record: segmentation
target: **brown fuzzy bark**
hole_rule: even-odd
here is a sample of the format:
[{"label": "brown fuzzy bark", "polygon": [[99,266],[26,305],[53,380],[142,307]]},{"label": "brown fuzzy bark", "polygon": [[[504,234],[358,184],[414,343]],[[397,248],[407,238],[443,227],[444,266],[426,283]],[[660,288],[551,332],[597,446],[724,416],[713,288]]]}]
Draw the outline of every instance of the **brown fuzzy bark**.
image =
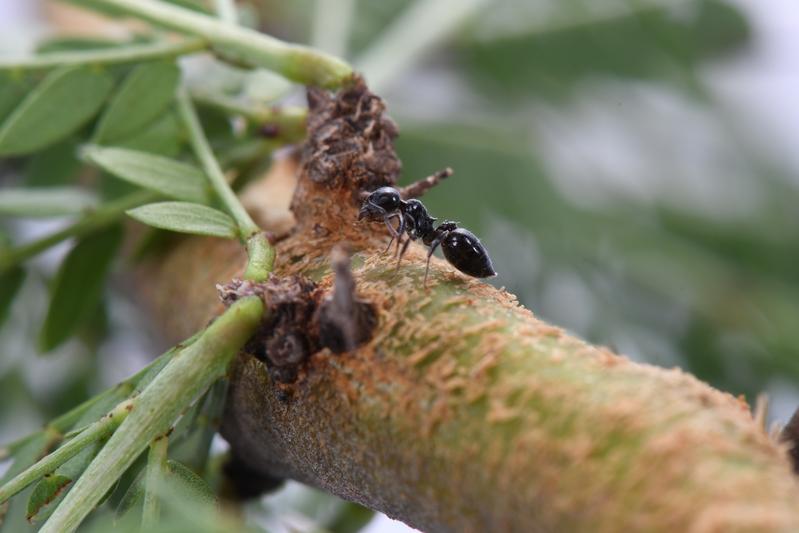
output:
[{"label": "brown fuzzy bark", "polygon": [[[396,274],[392,257],[380,253],[386,241],[385,228],[356,223],[359,192],[393,181],[400,167],[392,148],[393,126],[382,117],[382,103],[358,84],[334,100],[316,91],[311,96],[310,139],[306,145],[293,205],[296,224],[291,234],[277,244],[276,276],[303,275],[317,281],[322,297],[332,290],[329,255],[335,243],[346,242],[354,251],[353,272],[359,298],[378,310],[373,338],[356,351],[337,355],[325,348],[309,356],[292,384],[274,384],[263,362],[243,353],[232,370],[232,386],[222,432],[241,459],[257,472],[298,479],[390,515],[424,531],[670,531],[711,532],[799,531],[799,492],[783,447],[771,441],[753,420],[746,404],[681,372],[634,363],[603,348],[591,346],[539,320],[507,293],[458,273],[443,261],[433,260],[429,290],[422,288],[424,250],[414,244]],[[155,318],[173,338],[185,337],[204,324],[220,309],[214,286],[241,273],[244,257],[235,243],[210,239],[188,239],[146,272],[145,297]],[[291,163],[283,161],[268,181],[246,195],[249,205],[269,214],[268,230],[282,231],[292,219],[274,198],[286,189]]]}]

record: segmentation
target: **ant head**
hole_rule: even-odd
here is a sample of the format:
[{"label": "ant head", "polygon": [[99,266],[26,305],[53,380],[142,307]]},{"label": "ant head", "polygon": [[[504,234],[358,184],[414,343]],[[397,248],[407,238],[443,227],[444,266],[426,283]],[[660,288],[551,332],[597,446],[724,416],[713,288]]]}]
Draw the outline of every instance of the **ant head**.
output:
[{"label": "ant head", "polygon": [[359,214],[359,220],[364,218],[371,219],[381,219],[387,214],[395,212],[399,209],[402,204],[402,200],[399,191],[392,187],[382,187],[369,194],[361,208]]}]

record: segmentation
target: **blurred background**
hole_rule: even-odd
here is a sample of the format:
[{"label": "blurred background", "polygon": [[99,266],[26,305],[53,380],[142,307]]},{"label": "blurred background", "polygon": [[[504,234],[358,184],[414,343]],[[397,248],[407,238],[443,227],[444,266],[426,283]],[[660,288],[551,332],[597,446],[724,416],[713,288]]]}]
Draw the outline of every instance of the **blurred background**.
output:
[{"label": "blurred background", "polygon": [[[794,0],[416,0],[292,0],[240,2],[242,21],[286,40],[312,44],[353,61],[384,98],[401,131],[398,147],[407,183],[450,165],[456,174],[424,198],[434,216],[457,220],[482,238],[500,275],[494,282],[509,289],[535,314],[591,342],[606,345],[634,359],[668,367],[681,367],[715,386],[753,401],[759,392],[770,395],[770,420],[785,422],[799,404],[799,8]],[[66,244],[38,257],[0,335],[0,443],[28,432],[69,405],[130,374],[159,351],[145,321],[119,292],[108,291],[91,328],[46,358],[37,356],[35,337],[47,304],[47,285]],[[15,53],[32,50],[38,40],[63,30],[65,13],[44,0],[1,0],[0,5],[0,52]],[[294,485],[251,510],[271,531],[312,530],[332,499]],[[51,231],[60,222],[0,221],[0,228],[17,242]],[[408,529],[383,518],[370,522],[365,532]],[[2,184],[20,179],[6,171]]]}]

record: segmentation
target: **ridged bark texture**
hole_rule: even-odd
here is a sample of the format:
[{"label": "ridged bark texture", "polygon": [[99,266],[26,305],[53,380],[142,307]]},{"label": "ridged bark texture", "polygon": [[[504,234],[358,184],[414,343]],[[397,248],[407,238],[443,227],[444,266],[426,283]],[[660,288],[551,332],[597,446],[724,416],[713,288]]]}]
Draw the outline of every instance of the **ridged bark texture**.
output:
[{"label": "ridged bark texture", "polygon": [[[245,353],[235,363],[223,431],[238,456],[255,471],[299,479],[382,512],[427,532],[502,531],[643,531],[732,532],[799,531],[799,491],[785,452],[756,425],[746,404],[683,373],[632,362],[603,348],[589,345],[541,321],[506,292],[460,274],[443,261],[433,260],[429,290],[422,287],[425,249],[414,244],[396,274],[391,254],[381,255],[387,238],[385,227],[356,222],[359,191],[394,181],[400,168],[390,144],[396,130],[382,115],[382,103],[360,83],[336,96],[311,92],[310,136],[304,148],[293,207],[297,225],[279,244],[276,275],[302,274],[316,280],[325,293],[332,287],[328,253],[337,242],[351,246],[358,297],[375,305],[378,323],[372,339],[356,351],[337,355],[326,349],[310,355],[294,384],[273,384],[263,362]],[[234,243],[208,239],[188,239],[147,272],[146,296],[154,316],[174,338],[192,333],[219,310],[213,285],[240,274],[244,259]],[[248,202],[285,227],[290,219],[274,201],[286,187],[292,164],[282,161],[266,184],[258,185],[247,195]],[[457,177],[443,186],[457,187]]]}]

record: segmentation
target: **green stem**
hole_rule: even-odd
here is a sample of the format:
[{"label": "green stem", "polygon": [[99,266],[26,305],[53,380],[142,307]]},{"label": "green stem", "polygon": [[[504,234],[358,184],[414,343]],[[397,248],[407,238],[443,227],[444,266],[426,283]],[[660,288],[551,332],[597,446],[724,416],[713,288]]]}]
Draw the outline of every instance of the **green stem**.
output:
[{"label": "green stem", "polygon": [[0,488],[0,505],[4,502],[46,474],[52,472],[87,446],[110,435],[123,421],[133,407],[133,400],[126,400],[118,405],[109,413],[98,421],[92,424],[74,438],[68,441],[62,446],[16,476]]},{"label": "green stem", "polygon": [[307,47],[288,43],[246,28],[241,27],[186,9],[162,2],[151,0],[70,0],[76,3],[103,8],[111,8],[158,25],[207,40],[218,54],[253,67],[262,67],[272,70],[300,83],[336,88],[349,79],[353,69],[345,62]]},{"label": "green stem", "polygon": [[196,111],[185,89],[181,89],[177,95],[178,110],[189,134],[189,139],[196,156],[199,160],[217,195],[238,226],[239,236],[246,245],[249,259],[245,274],[246,279],[262,281],[267,278],[272,269],[275,255],[274,251],[263,233],[251,218],[226,180],[222,169],[214,154],[202,128]]},{"label": "green stem", "polygon": [[168,435],[163,435],[155,439],[150,446],[145,474],[143,507],[142,522],[141,526],[143,531],[150,531],[156,528],[160,514],[160,499],[158,496],[159,487],[163,487],[163,483],[167,469]]},{"label": "green stem", "polygon": [[235,220],[239,229],[240,237],[244,240],[260,230],[246,211],[226,180],[224,173],[215,156],[202,128],[199,118],[193,105],[185,90],[180,89],[177,96],[177,105],[179,113],[189,135],[189,140],[195,155],[200,162],[215,192],[229,213]]},{"label": "green stem", "polygon": [[8,70],[13,71],[46,69],[64,66],[91,65],[108,65],[132,63],[137,63],[150,60],[168,58],[180,56],[203,50],[208,47],[207,43],[201,39],[192,38],[176,42],[163,42],[148,44],[138,44],[108,49],[65,52],[57,52],[37,55],[27,58],[10,58],[0,60],[0,70]]},{"label": "green stem", "polygon": [[74,531],[116,481],[156,436],[164,433],[181,413],[216,380],[224,375],[229,364],[261,322],[265,306],[260,298],[248,297],[238,301],[219,317],[189,346],[180,351],[139,396],[134,409],[106,444],[42,528],[41,533],[58,533]]},{"label": "green stem", "polygon": [[243,277],[248,280],[259,281],[265,281],[269,276],[273,269],[276,255],[275,249],[271,245],[268,240],[265,233],[260,232],[253,235],[247,240],[246,245],[248,256],[248,263],[245,271]]},{"label": "green stem", "polygon": [[308,109],[300,106],[279,106],[245,105],[233,98],[192,89],[190,93],[192,100],[201,105],[217,109],[226,113],[244,117],[248,121],[259,126],[272,125],[277,127],[276,137],[288,142],[294,142],[304,139]]},{"label": "green stem", "polygon": [[216,13],[219,19],[226,23],[235,25],[238,24],[238,15],[234,0],[214,0],[215,8]]},{"label": "green stem", "polygon": [[148,191],[138,191],[114,201],[108,203],[93,211],[88,212],[85,216],[66,227],[51,234],[4,253],[0,258],[0,272],[3,272],[17,265],[66,239],[73,237],[81,237],[112,224],[124,216],[126,210],[157,199],[158,195]]}]

